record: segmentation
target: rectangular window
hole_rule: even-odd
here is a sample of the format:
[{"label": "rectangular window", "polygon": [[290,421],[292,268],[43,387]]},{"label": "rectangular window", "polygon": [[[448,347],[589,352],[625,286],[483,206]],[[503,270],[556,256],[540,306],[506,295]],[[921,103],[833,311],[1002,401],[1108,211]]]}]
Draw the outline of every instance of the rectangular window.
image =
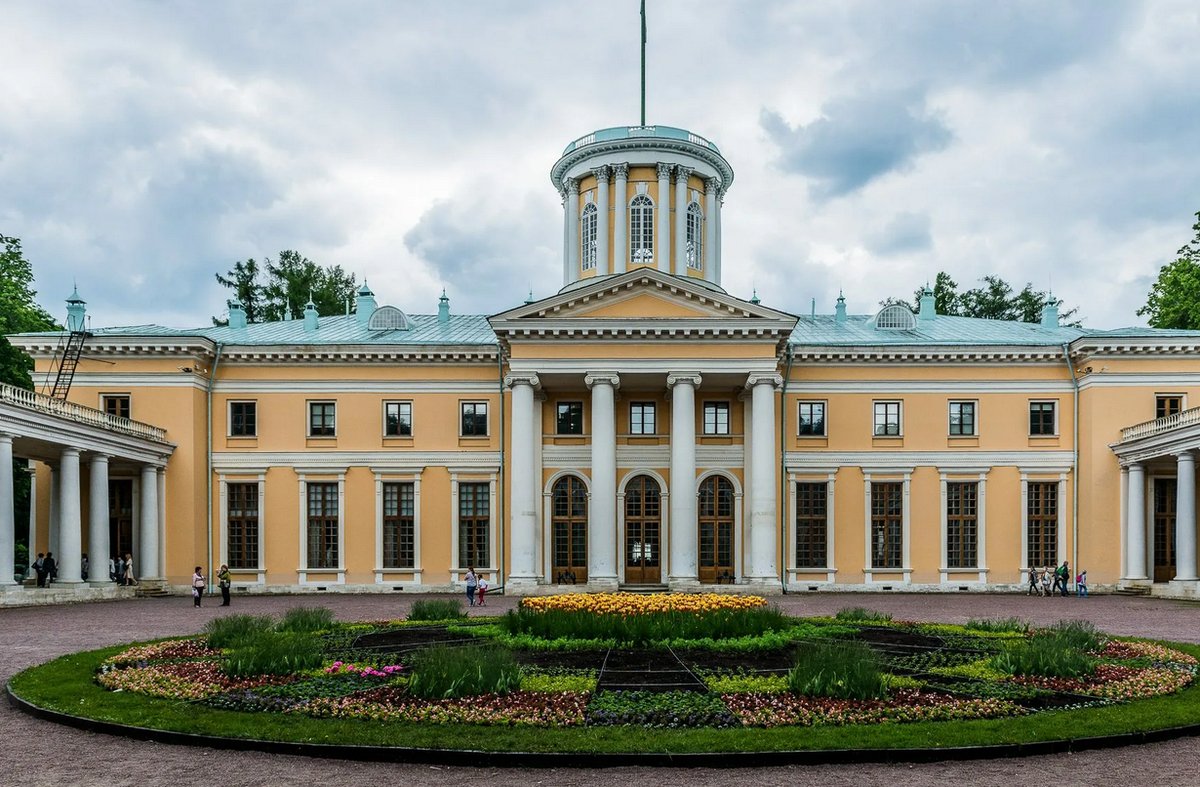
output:
[{"label": "rectangular window", "polygon": [[331,437],[336,435],[336,402],[309,402],[309,437]]},{"label": "rectangular window", "polygon": [[257,483],[231,483],[226,486],[227,504],[228,566],[232,569],[257,569],[259,561],[259,500]]},{"label": "rectangular window", "polygon": [[384,435],[388,437],[412,437],[412,402],[402,401],[400,402],[384,402]]},{"label": "rectangular window", "polygon": [[796,490],[796,568],[827,567],[827,536],[828,530],[827,509],[827,483],[797,482]]},{"label": "rectangular window", "polygon": [[247,402],[229,402],[229,435],[233,437],[255,437],[257,433],[256,410],[256,402],[251,401]]},{"label": "rectangular window", "polygon": [[874,436],[901,436],[901,402],[896,401],[874,402]]},{"label": "rectangular window", "polygon": [[703,434],[708,435],[729,435],[729,402],[705,402],[703,410]]},{"label": "rectangular window", "polygon": [[484,437],[488,436],[488,406],[486,402],[462,402],[461,407],[461,436],[467,437],[469,436]]},{"label": "rectangular window", "polygon": [[487,567],[490,561],[489,539],[490,509],[490,489],[488,483],[459,483],[458,489],[459,517],[458,528],[459,568]]},{"label": "rectangular window", "polygon": [[872,567],[876,569],[894,569],[903,567],[903,485],[899,483],[879,483],[871,482],[872,549]]},{"label": "rectangular window", "polygon": [[415,568],[415,486],[413,482],[383,483],[383,568]]},{"label": "rectangular window", "polygon": [[1055,412],[1057,407],[1055,402],[1030,402],[1030,436],[1052,436],[1056,434]]},{"label": "rectangular window", "polygon": [[949,402],[949,435],[954,436],[976,436],[976,402]]},{"label": "rectangular window", "polygon": [[803,436],[826,436],[825,421],[825,402],[798,402],[798,435]]},{"label": "rectangular window", "polygon": [[946,509],[947,523],[947,568],[968,568],[977,566],[978,511],[978,484],[974,482],[948,482],[947,487]]},{"label": "rectangular window", "polygon": [[1027,520],[1028,532],[1027,551],[1030,565],[1035,567],[1056,566],[1058,561],[1058,482],[1029,482],[1027,488]]},{"label": "rectangular window", "polygon": [[584,434],[583,425],[583,402],[558,402],[556,409],[557,414],[556,425],[556,435],[580,435]]},{"label": "rectangular window", "polygon": [[631,404],[630,417],[630,433],[634,435],[656,435],[656,403],[636,402]]},{"label": "rectangular window", "polygon": [[130,418],[130,395],[105,395],[103,398],[103,409],[106,414],[123,418]]},{"label": "rectangular window", "polygon": [[339,567],[338,518],[338,483],[307,483],[308,540],[307,565],[308,569],[335,569]]},{"label": "rectangular window", "polygon": [[1182,411],[1183,399],[1182,395],[1160,395],[1156,396],[1156,413],[1155,418],[1162,418],[1177,414]]}]

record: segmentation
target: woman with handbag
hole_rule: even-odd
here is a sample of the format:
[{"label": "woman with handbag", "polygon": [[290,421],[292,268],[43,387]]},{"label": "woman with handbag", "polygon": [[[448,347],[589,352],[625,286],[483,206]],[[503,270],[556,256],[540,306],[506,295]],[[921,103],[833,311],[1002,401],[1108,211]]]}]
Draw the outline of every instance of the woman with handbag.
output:
[{"label": "woman with handbag", "polygon": [[198,565],[192,578],[192,590],[195,608],[200,608],[203,594],[206,584],[205,578],[202,572],[202,567]]},{"label": "woman with handbag", "polygon": [[220,568],[217,576],[222,597],[222,601],[221,606],[230,607],[231,574],[227,565],[223,564]]}]

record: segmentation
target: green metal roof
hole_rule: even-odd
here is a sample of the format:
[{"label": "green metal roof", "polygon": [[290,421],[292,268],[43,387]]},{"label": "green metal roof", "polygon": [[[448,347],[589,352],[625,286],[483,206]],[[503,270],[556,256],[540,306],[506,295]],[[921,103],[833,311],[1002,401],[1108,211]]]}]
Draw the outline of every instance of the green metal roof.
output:
[{"label": "green metal roof", "polygon": [[652,137],[687,141],[710,149],[719,154],[719,148],[710,140],[681,128],[659,125],[647,126],[623,126],[601,129],[584,136],[570,143],[563,152],[564,156],[582,146],[600,142],[631,138]]}]

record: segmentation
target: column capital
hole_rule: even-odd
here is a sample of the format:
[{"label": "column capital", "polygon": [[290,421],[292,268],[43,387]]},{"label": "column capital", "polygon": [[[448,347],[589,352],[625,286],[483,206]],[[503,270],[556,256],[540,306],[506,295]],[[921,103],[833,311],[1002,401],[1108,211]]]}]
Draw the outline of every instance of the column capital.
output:
[{"label": "column capital", "polygon": [[526,385],[535,388],[540,388],[540,379],[536,373],[515,373],[504,376],[504,386],[511,389],[519,385]]},{"label": "column capital", "polygon": [[773,372],[768,373],[756,372],[752,372],[747,377],[746,388],[752,388],[761,385],[769,385],[776,389],[782,385],[783,380],[780,374]]},{"label": "column capital", "polygon": [[577,195],[579,192],[579,182],[574,178],[566,178],[564,181],[564,191],[569,195]]},{"label": "column capital", "polygon": [[676,165],[675,170],[677,180],[686,183],[691,174],[694,170],[691,168],[681,165]]},{"label": "column capital", "polygon": [[620,163],[612,166],[613,174],[616,179],[628,179],[629,163]]},{"label": "column capital", "polygon": [[720,188],[720,179],[716,177],[711,177],[705,180],[705,188],[706,194],[711,194],[715,196],[718,192]]},{"label": "column capital", "polygon": [[61,457],[65,457],[72,456],[78,458],[82,450],[77,448],[71,447],[62,447],[60,454]]},{"label": "column capital", "polygon": [[615,372],[590,372],[585,375],[584,381],[586,386],[590,389],[599,384],[605,384],[609,385],[615,390],[619,388],[620,380],[619,374]]},{"label": "column capital", "polygon": [[673,165],[665,163],[657,163],[656,170],[658,179],[663,180],[669,180],[670,178]]},{"label": "column capital", "polygon": [[1194,462],[1196,457],[1194,452],[1190,450],[1184,450],[1175,454],[1177,460]]},{"label": "column capital", "polygon": [[90,463],[102,462],[106,463],[112,459],[112,456],[107,454],[101,453],[95,453],[90,457],[89,462]]},{"label": "column capital", "polygon": [[699,387],[702,381],[702,375],[698,372],[670,372],[667,377],[667,385],[672,388],[679,384],[689,384],[695,387]]},{"label": "column capital", "polygon": [[4,432],[0,432],[0,443],[11,444],[15,436]]},{"label": "column capital", "polygon": [[598,183],[607,183],[610,175],[610,167],[606,165],[602,165],[602,166],[591,169],[592,174],[596,177]]}]

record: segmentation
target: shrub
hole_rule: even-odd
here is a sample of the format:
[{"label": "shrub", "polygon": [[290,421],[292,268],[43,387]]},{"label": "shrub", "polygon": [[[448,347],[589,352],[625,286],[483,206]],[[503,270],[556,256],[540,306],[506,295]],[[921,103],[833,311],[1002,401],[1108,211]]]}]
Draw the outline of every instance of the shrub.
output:
[{"label": "shrub", "polygon": [[848,607],[840,610],[835,614],[835,619],[841,621],[866,622],[866,623],[881,622],[890,622],[892,619],[892,614],[868,609],[860,607]]},{"label": "shrub", "polygon": [[333,625],[334,614],[331,609],[320,607],[295,607],[287,611],[278,626],[278,631],[289,632],[306,633],[327,630]]},{"label": "shrub", "polygon": [[786,676],[764,675],[737,673],[727,674],[711,674],[704,676],[704,681],[709,690],[717,694],[750,693],[777,694],[788,690],[788,682]]},{"label": "shrub", "polygon": [[318,640],[310,634],[289,632],[265,631],[240,642],[233,648],[222,662],[222,669],[228,675],[235,677],[245,677],[261,675],[289,675],[319,667],[322,663],[323,657]]},{"label": "shrub", "polygon": [[520,688],[521,672],[509,649],[496,647],[467,647],[457,648],[441,646],[419,652],[413,659],[409,688],[410,694],[427,699],[444,699],[487,694],[504,694]]},{"label": "shrub", "polygon": [[869,699],[886,697],[888,685],[887,676],[881,672],[879,656],[868,646],[860,642],[820,643],[801,649],[788,676],[788,686],[794,694],[842,699]]},{"label": "shrub", "polygon": [[1030,627],[1029,622],[1018,618],[1010,618],[970,619],[967,624],[967,628],[979,631],[998,633],[1010,632],[1015,633],[1027,633]]},{"label": "shrub", "polygon": [[1041,635],[1015,643],[992,659],[992,666],[1004,673],[1012,675],[1032,675],[1046,677],[1072,678],[1091,674],[1095,666],[1095,660],[1085,652],[1070,645],[1071,639],[1048,635]]},{"label": "shrub", "polygon": [[552,674],[538,673],[521,676],[520,687],[522,691],[549,693],[573,692],[582,694],[594,691],[597,683],[596,675],[564,674]]},{"label": "shrub", "polygon": [[758,636],[770,631],[785,631],[793,624],[778,608],[761,608],[721,609],[699,612],[668,611],[639,614],[608,614],[598,611],[550,609],[542,612],[523,608],[508,612],[501,620],[502,627],[510,635],[528,634],[540,639],[552,640],[560,638],[606,640],[635,645],[643,645],[673,640],[692,640],[705,639],[720,640]]},{"label": "shrub", "polygon": [[407,618],[410,621],[433,621],[452,620],[466,618],[467,614],[463,609],[460,601],[456,599],[424,599],[415,601]]},{"label": "shrub", "polygon": [[1064,647],[1084,651],[1096,651],[1102,648],[1102,637],[1093,624],[1087,621],[1077,620],[1064,620],[1057,623],[1045,630],[1044,634],[1053,637]]},{"label": "shrub", "polygon": [[593,695],[587,709],[587,722],[590,726],[613,725],[635,725],[660,728],[741,726],[719,696],[696,692],[679,692],[603,691]]},{"label": "shrub", "polygon": [[204,626],[204,631],[208,638],[208,646],[215,649],[235,647],[247,640],[251,639],[264,632],[272,630],[275,624],[274,620],[268,616],[257,616],[246,614],[237,614],[212,619]]}]

